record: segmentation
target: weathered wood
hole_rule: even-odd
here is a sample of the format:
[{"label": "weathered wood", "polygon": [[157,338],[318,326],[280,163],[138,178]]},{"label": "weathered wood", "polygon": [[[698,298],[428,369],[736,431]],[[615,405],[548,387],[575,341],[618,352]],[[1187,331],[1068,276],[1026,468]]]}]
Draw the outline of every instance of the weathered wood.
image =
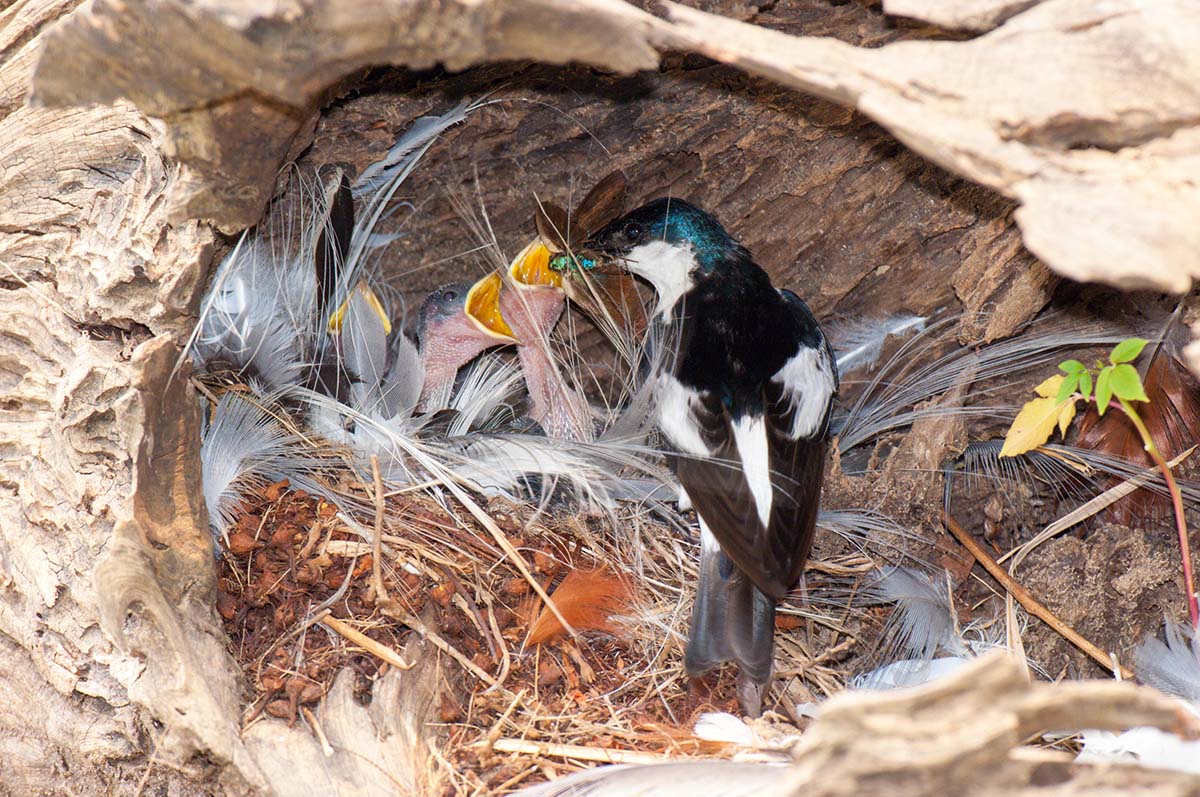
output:
[{"label": "weathered wood", "polygon": [[[41,101],[63,104],[131,97],[149,112],[169,119],[173,152],[195,170],[195,184],[177,196],[176,217],[204,215],[224,226],[244,226],[256,217],[266,196],[262,188],[239,200],[234,187],[265,184],[264,161],[274,167],[325,87],[364,64],[385,61],[420,67],[441,63],[456,69],[482,60],[530,57],[560,63],[574,58],[623,72],[654,65],[657,50],[693,49],[845,104],[859,107],[922,155],[1022,202],[1018,215],[1028,246],[1058,272],[1076,279],[1183,292],[1200,269],[1194,216],[1200,207],[1200,189],[1184,176],[1196,174],[1200,139],[1195,122],[1200,99],[1189,78],[1200,65],[1200,12],[1186,0],[1098,7],[1086,0],[1051,0],[1010,18],[1001,29],[967,42],[914,42],[874,49],[853,48],[823,38],[791,37],[677,7],[670,11],[673,26],[615,0],[566,5],[547,0],[508,4],[446,3],[277,7],[267,16],[245,0],[200,5],[98,2],[65,22],[50,38],[36,84]],[[117,59],[156,68],[100,71],[95,67]],[[173,43],[194,42],[180,54]]]},{"label": "weathered wood", "polygon": [[183,331],[185,308],[195,303],[211,252],[212,232],[194,221],[168,226],[162,200],[178,170],[163,159],[156,128],[130,105],[50,110],[25,105],[44,26],[72,10],[74,3],[32,2],[11,5],[3,13],[0,40],[0,309],[0,443],[4,463],[0,489],[0,681],[5,728],[0,732],[0,790],[18,793],[131,791],[147,769],[146,755],[158,741],[144,710],[131,701],[125,686],[142,665],[118,649],[101,630],[94,566],[112,545],[115,525],[132,514],[134,439],[147,431],[129,353],[154,332]]},{"label": "weathered wood", "polygon": [[[482,273],[493,266],[480,255],[464,255],[481,244],[459,219],[451,200],[455,194],[484,209],[505,253],[516,253],[533,233],[534,195],[566,205],[612,169],[623,169],[630,179],[630,205],[670,193],[709,208],[780,282],[798,291],[821,316],[880,316],[900,311],[927,314],[962,300],[969,313],[981,315],[968,336],[996,338],[1017,328],[1042,306],[1058,281],[1023,248],[1011,217],[1012,203],[942,171],[899,146],[863,116],[712,64],[678,59],[655,77],[604,77],[583,69],[557,70],[532,65],[489,67],[415,86],[403,76],[388,76],[369,84],[369,91],[331,107],[318,127],[310,157],[318,161],[349,161],[361,168],[388,147],[395,128],[419,114],[443,111],[460,97],[491,94],[495,101],[446,133],[401,191],[417,210],[398,211],[387,227],[404,235],[386,252],[384,271],[413,307],[435,285]],[[842,35],[857,35],[857,26],[848,25]],[[970,274],[960,285],[955,273]],[[1030,281],[1035,290],[1018,293]]]},{"label": "weathered wood", "polygon": [[1200,96],[1191,77],[1200,69],[1200,8],[1186,1],[1145,4],[1130,0],[1101,5],[1085,0],[1050,0],[1014,17],[996,31],[966,42],[907,42],[872,50],[856,49],[821,38],[791,37],[670,4],[673,43],[862,110],[916,151],[951,170],[1020,201],[1017,217],[1027,246],[1059,273],[1080,281],[1102,281],[1119,287],[1185,292],[1200,273],[1200,229],[1192,222],[1200,212]]},{"label": "weathered wood", "polygon": [[886,14],[924,21],[943,29],[981,32],[994,29],[1013,16],[1044,0],[884,0],[883,5]]},{"label": "weathered wood", "polygon": [[[310,158],[366,164],[416,116],[498,88],[498,101],[448,135],[407,190],[424,204],[398,247],[392,274],[460,253],[475,243],[455,222],[446,191],[479,185],[503,243],[512,248],[530,234],[533,190],[562,201],[617,165],[635,179],[635,201],[668,191],[708,205],[783,282],[804,292],[824,316],[904,308],[921,313],[960,301],[970,314],[967,338],[997,338],[1021,326],[1045,302],[1058,279],[1023,248],[1011,216],[1017,200],[1027,239],[1059,274],[1180,289],[1196,270],[1194,82],[1172,82],[1173,70],[1195,66],[1186,6],[1171,3],[1101,20],[1062,0],[1018,16],[988,37],[968,42],[893,41],[927,34],[888,27],[879,15],[855,4],[833,8],[815,0],[761,13],[729,3],[755,22],[844,40],[762,38],[694,14],[673,25],[617,1],[278,2],[265,10],[249,0],[26,1],[0,11],[0,451],[0,716],[0,789],[88,793],[134,790],[152,758],[167,763],[171,787],[188,793],[292,791],[315,781],[375,787],[413,768],[399,753],[414,738],[335,693],[319,714],[328,731],[372,756],[311,760],[311,738],[268,719],[239,736],[238,682],[211,607],[212,575],[197,487],[195,410],[175,365],[176,342],[188,333],[219,236],[258,219],[282,161],[315,141]],[[375,63],[451,67],[518,58],[581,62],[620,72],[660,68],[633,78],[510,63],[457,75],[394,73],[362,82],[366,93],[338,103],[317,122],[317,109],[342,80]],[[1098,98],[1081,91],[1064,118],[1052,103],[1025,108],[1035,78],[1111,68],[1123,92]],[[1010,197],[957,179],[902,147],[864,115],[694,57],[661,53],[686,46],[863,109],[919,152]],[[464,270],[461,258],[397,280],[410,296]],[[971,80],[999,78],[1014,58],[1026,83],[989,93]],[[1133,53],[1155,53],[1157,73],[1133,70]],[[776,46],[785,51],[789,70],[765,61]],[[377,696],[381,709],[393,706],[385,679]]]},{"label": "weathered wood", "polygon": [[255,0],[197,3],[156,2],[152,0],[95,0],[48,33],[35,82],[37,100],[46,104],[67,106],[127,99],[168,124],[167,153],[187,167],[185,183],[169,195],[172,219],[207,218],[227,232],[254,224],[262,213],[275,173],[299,132],[335,83],[366,66],[388,62],[419,69],[440,65],[457,70],[485,61],[533,58],[557,64],[575,60],[622,72],[655,67],[659,60],[647,37],[663,23],[617,0],[537,0],[408,2],[404,0],[326,0],[276,3],[267,11]]},{"label": "weathered wood", "polygon": [[1072,765],[1072,755],[1057,751],[1020,748],[1022,740],[1049,730],[1110,729],[1129,721],[1195,735],[1199,727],[1183,706],[1152,690],[1112,681],[1031,686],[1028,675],[1014,660],[999,652],[975,661],[953,675],[915,689],[840,693],[824,703],[819,717],[793,747],[791,766],[714,761],[599,769],[519,793],[519,797],[566,797],[572,785],[589,784],[583,791],[596,797],[618,797],[634,788],[644,797],[677,797],[700,793],[781,797],[855,797],[878,794],[912,797],[963,794],[1012,797],[1043,794],[1049,786],[1055,795],[1186,795],[1200,787],[1199,776],[1174,772]]}]

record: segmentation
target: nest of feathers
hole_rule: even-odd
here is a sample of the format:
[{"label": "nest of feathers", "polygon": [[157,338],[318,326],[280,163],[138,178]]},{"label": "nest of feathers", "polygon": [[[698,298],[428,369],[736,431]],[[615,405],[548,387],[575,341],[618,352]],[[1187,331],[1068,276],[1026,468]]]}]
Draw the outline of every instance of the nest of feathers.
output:
[{"label": "nest of feathers", "polygon": [[[465,102],[441,115],[417,120],[383,159],[354,178],[340,169],[290,170],[266,220],[236,243],[219,267],[189,348],[204,419],[201,460],[219,578],[218,608],[246,682],[245,727],[269,716],[321,730],[313,712],[340,672],[351,671],[361,700],[388,669],[406,668],[411,639],[429,642],[438,658],[437,738],[427,780],[447,793],[502,793],[596,762],[638,762],[678,756],[728,756],[735,747],[695,728],[702,713],[738,711],[732,670],[689,680],[682,665],[700,546],[693,514],[681,512],[649,419],[649,393],[638,366],[646,349],[646,294],[631,279],[571,262],[572,246],[623,202],[622,180],[608,177],[570,211],[531,200],[530,245],[511,259],[501,254],[484,209],[456,201],[464,223],[477,233],[483,274],[436,290],[419,308],[406,309],[388,280],[387,246],[395,237],[379,225],[396,211],[395,192],[443,131],[480,107]],[[1012,413],[1013,395],[1041,380],[1035,374],[1064,356],[1110,345],[1129,331],[1052,314],[1033,333],[976,350],[956,344],[954,318],[899,317],[830,329],[844,383],[817,538],[804,578],[776,612],[774,676],[757,735],[789,739],[808,723],[802,707],[840,690],[872,666],[907,657],[927,662],[940,650],[965,655],[1022,635],[1024,621],[998,590],[971,574],[973,559],[939,536],[943,500],[971,501],[964,518],[997,550],[1019,544],[1036,526],[1145,467],[1118,421],[1089,422],[1077,439],[1011,460],[997,459],[998,446],[977,441]],[[1173,450],[1195,439],[1200,416],[1193,383],[1164,345],[1146,384],[1170,399],[1161,422]],[[578,354],[579,335],[602,336],[608,344],[590,361]],[[1163,489],[1150,484],[1135,500],[1153,503]],[[918,565],[933,576],[891,570],[894,564]],[[1200,485],[1184,482],[1189,502],[1200,496]],[[956,469],[973,478],[940,480]]]},{"label": "nest of feathers", "polygon": [[[538,205],[530,216],[539,238],[511,261],[493,251],[490,275],[437,290],[416,312],[405,312],[381,275],[388,237],[375,230],[397,188],[441,131],[471,111],[465,103],[442,116],[419,120],[382,161],[354,179],[339,170],[289,171],[268,218],[234,245],[217,272],[190,348],[204,420],[201,457],[219,575],[218,609],[247,682],[245,725],[269,717],[314,725],[313,711],[340,672],[352,670],[362,700],[384,671],[407,665],[402,652],[413,635],[433,642],[440,658],[438,778],[452,791],[501,790],[572,764],[501,753],[516,740],[589,751],[593,761],[624,756],[711,755],[719,749],[690,733],[698,714],[737,707],[731,672],[689,682],[681,665],[699,550],[693,520],[674,506],[675,488],[655,447],[636,370],[645,331],[644,294],[611,274],[562,275],[550,268],[553,245],[561,252],[600,216]],[[847,601],[878,563],[863,551],[862,531],[818,547],[804,586],[778,613],[777,682],[768,704],[783,722],[801,722],[793,707],[841,687],[840,662],[862,652],[856,637],[873,616]],[[572,353],[571,341],[584,323],[609,338],[607,361],[587,363]],[[582,203],[599,206],[621,200],[611,179]],[[486,236],[482,221],[464,206],[462,215]],[[485,349],[518,342],[516,355]]]}]

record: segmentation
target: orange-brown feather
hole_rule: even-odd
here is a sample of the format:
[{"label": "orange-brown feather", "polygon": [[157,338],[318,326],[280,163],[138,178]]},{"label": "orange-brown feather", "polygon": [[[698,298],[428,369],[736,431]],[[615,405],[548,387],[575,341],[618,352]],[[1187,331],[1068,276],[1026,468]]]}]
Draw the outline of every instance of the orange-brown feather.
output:
[{"label": "orange-brown feather", "polygon": [[[596,569],[573,569],[551,594],[551,598],[567,622],[577,631],[588,631],[614,634],[619,631],[619,625],[613,618],[628,614],[633,602],[632,585],[628,579],[603,567]],[[553,612],[543,605],[527,639],[530,644],[541,644],[566,634],[566,630]]]}]

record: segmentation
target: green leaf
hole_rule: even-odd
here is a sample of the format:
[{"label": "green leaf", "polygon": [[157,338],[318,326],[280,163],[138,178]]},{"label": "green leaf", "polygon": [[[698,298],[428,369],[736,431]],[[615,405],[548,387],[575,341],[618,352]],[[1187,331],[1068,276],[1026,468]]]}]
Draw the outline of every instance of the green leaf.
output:
[{"label": "green leaf", "polygon": [[1134,337],[1123,340],[1115,347],[1110,355],[1110,361],[1115,365],[1131,362],[1139,356],[1148,342],[1146,339],[1138,338]]},{"label": "green leaf", "polygon": [[1069,359],[1058,364],[1059,369],[1068,374],[1073,374],[1088,371],[1085,365],[1076,359]]},{"label": "green leaf", "polygon": [[1055,398],[1058,403],[1064,403],[1076,390],[1080,380],[1080,374],[1068,372],[1068,376],[1065,378],[1060,386]]},{"label": "green leaf", "polygon": [[1112,397],[1112,389],[1110,383],[1114,366],[1107,366],[1099,372],[1096,382],[1096,399],[1098,414],[1102,417]]},{"label": "green leaf", "polygon": [[1149,401],[1142,386],[1140,376],[1135,368],[1128,364],[1122,364],[1112,367],[1112,375],[1109,381],[1113,394],[1127,401],[1140,401],[1145,402]]},{"label": "green leaf", "polygon": [[1080,392],[1086,400],[1091,398],[1093,384],[1091,373],[1085,370],[1080,375]]}]

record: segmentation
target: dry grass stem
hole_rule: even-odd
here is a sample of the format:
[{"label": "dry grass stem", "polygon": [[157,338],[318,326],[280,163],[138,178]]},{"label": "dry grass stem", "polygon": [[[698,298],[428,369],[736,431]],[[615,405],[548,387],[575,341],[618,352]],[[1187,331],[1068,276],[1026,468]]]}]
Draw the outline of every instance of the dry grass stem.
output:
[{"label": "dry grass stem", "polygon": [[335,752],[333,748],[330,744],[314,713],[306,706],[302,706],[300,710],[305,719],[317,738],[321,746],[323,754],[327,757],[332,756]]},{"label": "dry grass stem", "polygon": [[372,574],[372,585],[376,602],[382,604],[387,602],[388,598],[382,575],[382,542],[385,508],[385,502],[382,478],[377,455],[371,455],[371,462],[374,486],[374,501],[375,505],[374,532],[372,542],[373,549]]},{"label": "dry grass stem", "polygon": [[379,643],[340,620],[331,616],[327,616],[319,622],[344,637],[348,641],[360,647],[378,658],[399,669],[404,670],[411,669],[415,664],[407,662],[395,651]]},{"label": "dry grass stem", "polygon": [[496,752],[517,754],[613,764],[647,764],[662,763],[671,759],[667,756],[650,754],[632,751],[566,744],[542,743],[510,738],[499,738],[491,745]]},{"label": "dry grass stem", "polygon": [[517,568],[533,590],[543,601],[547,607],[561,623],[568,634],[575,636],[576,632],[538,581],[533,576],[528,565],[520,554],[512,545],[505,534],[490,516],[468,495],[456,484],[448,480],[446,484],[460,501],[476,519],[489,533]]},{"label": "dry grass stem", "polygon": [[479,679],[491,686],[499,686],[499,682],[458,650],[443,638],[414,616],[403,613],[396,618],[431,642],[443,652],[448,655]]}]

